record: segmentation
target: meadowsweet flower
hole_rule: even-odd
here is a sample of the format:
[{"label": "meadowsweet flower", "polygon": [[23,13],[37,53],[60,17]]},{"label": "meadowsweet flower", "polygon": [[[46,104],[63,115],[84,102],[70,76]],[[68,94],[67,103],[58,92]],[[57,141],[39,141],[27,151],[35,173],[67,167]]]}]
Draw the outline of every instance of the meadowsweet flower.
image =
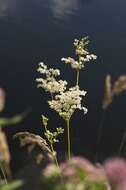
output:
[{"label": "meadowsweet flower", "polygon": [[50,108],[54,109],[64,120],[69,120],[76,109],[83,110],[85,115],[87,112],[87,108],[86,108],[81,105],[82,97],[86,95],[86,91],[83,90],[81,91],[78,86],[75,86],[64,92],[59,93],[61,94],[56,95],[54,100],[50,101],[48,101]]},{"label": "meadowsweet flower", "polygon": [[51,68],[49,70],[46,65],[43,62],[39,64],[39,66],[37,70],[39,73],[44,75],[44,78],[37,78],[36,80],[38,83],[38,87],[39,87],[43,88],[46,92],[50,92],[51,94],[56,93],[62,92],[66,89],[67,81],[63,80],[57,80],[57,78],[60,74],[60,70]]},{"label": "meadowsweet flower", "polygon": [[47,70],[47,66],[42,62],[40,62],[39,65],[38,69],[36,70],[42,74],[45,74]]},{"label": "meadowsweet flower", "polygon": [[98,59],[97,58],[97,56],[93,54],[90,54],[87,48],[87,46],[89,43],[88,37],[84,37],[86,38],[82,38],[81,40],[75,39],[74,41],[75,51],[78,56],[78,60],[76,60],[70,57],[66,58],[62,58],[61,61],[63,61],[67,64],[69,63],[73,69],[80,70],[85,66],[85,63],[90,62],[92,60]]},{"label": "meadowsweet flower", "polygon": [[63,61],[67,64],[71,64],[71,67],[74,69],[81,69],[82,65],[80,64],[79,63],[79,62],[74,59],[70,57],[66,58],[62,58],[61,61]]},{"label": "meadowsweet flower", "polygon": [[67,82],[62,80],[57,81],[54,79],[48,79],[50,78],[46,79],[39,78],[38,80],[37,78],[37,82],[39,82],[38,87],[39,87],[43,88],[46,92],[55,93],[61,92],[65,90],[66,88]]}]

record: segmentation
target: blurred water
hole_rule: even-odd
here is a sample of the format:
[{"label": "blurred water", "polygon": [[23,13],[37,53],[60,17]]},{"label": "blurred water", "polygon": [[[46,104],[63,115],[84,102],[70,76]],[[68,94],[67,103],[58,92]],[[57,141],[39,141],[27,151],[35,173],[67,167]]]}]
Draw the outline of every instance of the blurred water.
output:
[{"label": "blurred water", "polygon": [[[12,136],[16,131],[25,130],[35,131],[37,133],[41,133],[40,113],[49,113],[50,117],[52,113],[46,102],[47,98],[44,93],[36,88],[35,79],[37,75],[36,70],[38,62],[45,61],[48,65],[60,68],[62,72],[62,77],[70,81],[70,85],[74,85],[74,81],[75,73],[68,67],[63,65],[60,61],[61,57],[70,56],[74,56],[73,45],[72,45],[74,38],[78,38],[84,36],[89,35],[91,41],[90,50],[99,56],[96,62],[89,64],[81,74],[81,87],[88,91],[88,95],[85,101],[85,103],[89,109],[88,115],[84,117],[80,114],[80,119],[75,115],[76,120],[74,119],[72,131],[73,135],[73,148],[75,153],[82,154],[92,157],[92,155],[95,151],[97,128],[100,121],[101,113],[101,101],[103,94],[104,76],[109,73],[113,75],[113,81],[120,75],[126,73],[126,24],[125,20],[126,14],[126,2],[121,0],[66,0],[0,0],[0,85],[5,88],[7,95],[7,101],[6,108],[3,115],[8,116],[18,112],[20,112],[29,107],[32,107],[33,112],[31,114],[23,123],[13,128],[14,129],[6,128],[9,140],[11,140]],[[124,94],[116,99],[113,104],[106,117],[105,128],[103,142],[103,148],[104,156],[111,155],[116,151],[120,138],[125,127],[126,120],[125,116],[126,110],[125,106],[126,94],[125,92]],[[57,123],[57,122],[63,125],[62,120],[58,119],[57,115],[53,112],[53,117],[51,121],[54,127]],[[15,146],[15,141],[11,145],[12,152],[17,151],[20,155],[20,150],[17,150],[17,146]],[[64,150],[65,144],[58,148]],[[17,155],[15,154],[13,159],[17,160]]]}]

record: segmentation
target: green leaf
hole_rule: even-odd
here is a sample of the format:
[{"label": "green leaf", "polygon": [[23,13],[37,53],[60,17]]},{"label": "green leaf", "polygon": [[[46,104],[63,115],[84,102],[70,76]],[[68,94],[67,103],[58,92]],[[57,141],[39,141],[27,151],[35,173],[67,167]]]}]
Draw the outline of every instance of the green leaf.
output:
[{"label": "green leaf", "polygon": [[14,125],[21,122],[27,115],[29,112],[30,111],[26,111],[20,114],[18,114],[10,118],[5,118],[1,117],[0,120],[0,127],[6,127],[4,126]]},{"label": "green leaf", "polygon": [[44,126],[47,126],[48,125],[48,121],[49,119],[43,115],[42,116],[42,121]]},{"label": "green leaf", "polygon": [[23,182],[20,180],[16,180],[16,181],[8,183],[9,184],[0,185],[0,190],[14,190],[18,188],[23,185]]}]

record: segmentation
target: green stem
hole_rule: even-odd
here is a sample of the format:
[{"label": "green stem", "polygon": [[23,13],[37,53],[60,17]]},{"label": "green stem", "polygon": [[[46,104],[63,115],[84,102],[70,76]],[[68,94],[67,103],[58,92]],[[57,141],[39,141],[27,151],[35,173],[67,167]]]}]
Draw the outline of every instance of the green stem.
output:
[{"label": "green stem", "polygon": [[53,99],[53,93],[50,93],[51,97],[52,101]]},{"label": "green stem", "polygon": [[0,167],[4,180],[5,184],[7,184],[7,180],[5,172],[3,167],[1,163],[0,162]]},{"label": "green stem", "polygon": [[71,145],[70,132],[70,119],[68,119],[67,122],[67,136],[68,150],[68,160],[72,159],[71,158]]},{"label": "green stem", "polygon": [[2,181],[2,177],[0,173],[0,183]]},{"label": "green stem", "polygon": [[56,157],[55,152],[52,144],[50,142],[50,145],[52,153],[56,166],[59,168],[58,160],[57,159],[57,155]]},{"label": "green stem", "polygon": [[79,84],[79,73],[80,75],[79,70],[77,70],[77,75],[76,82],[76,86],[80,85]]},{"label": "green stem", "polygon": [[[62,171],[61,170],[57,159],[57,155],[56,157],[54,149],[53,147],[53,144],[51,142],[50,145],[53,156],[55,163],[60,172]],[[63,181],[63,178],[62,173],[60,173],[60,180],[61,184],[64,188],[62,189],[65,189],[65,185]]]},{"label": "green stem", "polygon": [[126,132],[125,130],[123,137],[122,137],[119,149],[118,153],[120,154],[124,145],[126,138]]}]

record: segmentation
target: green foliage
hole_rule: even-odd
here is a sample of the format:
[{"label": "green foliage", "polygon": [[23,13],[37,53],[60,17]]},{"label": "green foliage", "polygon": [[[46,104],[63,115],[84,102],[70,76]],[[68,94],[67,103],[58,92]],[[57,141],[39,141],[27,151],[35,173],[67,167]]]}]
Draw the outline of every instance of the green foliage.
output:
[{"label": "green foliage", "polygon": [[4,126],[14,125],[19,123],[26,117],[29,112],[30,111],[25,111],[27,112],[24,112],[20,114],[18,114],[10,118],[4,118],[0,117],[0,127],[6,127]]},{"label": "green foliage", "polygon": [[90,41],[89,42],[89,37],[87,36],[85,37],[84,37],[79,40],[75,40],[74,45],[76,49],[76,50],[83,49],[87,50],[87,45],[88,45]]},{"label": "green foliage", "polygon": [[84,189],[88,190],[107,190],[107,185],[104,183],[96,182],[92,182],[94,183],[90,183],[86,186],[88,187]]},{"label": "green foliage", "polygon": [[58,163],[56,155],[56,151],[54,149],[54,144],[58,142],[59,142],[58,138],[60,134],[63,134],[64,133],[64,129],[60,127],[55,129],[57,130],[55,132],[51,132],[48,128],[47,130],[48,122],[49,119],[43,115],[42,116],[42,121],[45,128],[45,133],[44,133],[46,137],[47,141],[48,139],[50,149],[52,153],[52,155],[57,166],[58,166]]},{"label": "green foliage", "polygon": [[48,128],[47,130],[48,122],[49,119],[43,115],[42,116],[42,121],[45,128],[45,133],[44,133],[48,141],[51,145],[53,145],[58,142],[59,142],[58,137],[59,135],[64,133],[64,129],[60,127],[55,129],[57,130],[55,132],[51,132]]},{"label": "green foliage", "polygon": [[17,181],[9,182],[8,184],[4,184],[0,183],[0,190],[15,190],[22,186],[23,184],[24,183],[20,180],[15,180]]},{"label": "green foliage", "polygon": [[48,130],[46,130],[45,135],[48,140],[51,144],[53,144],[57,142],[59,142],[59,140],[57,139],[60,134],[63,134],[64,130],[63,128],[56,128],[56,132],[52,132]]},{"label": "green foliage", "polygon": [[49,119],[43,115],[42,116],[42,121],[44,126],[47,127],[48,123],[48,121]]}]

